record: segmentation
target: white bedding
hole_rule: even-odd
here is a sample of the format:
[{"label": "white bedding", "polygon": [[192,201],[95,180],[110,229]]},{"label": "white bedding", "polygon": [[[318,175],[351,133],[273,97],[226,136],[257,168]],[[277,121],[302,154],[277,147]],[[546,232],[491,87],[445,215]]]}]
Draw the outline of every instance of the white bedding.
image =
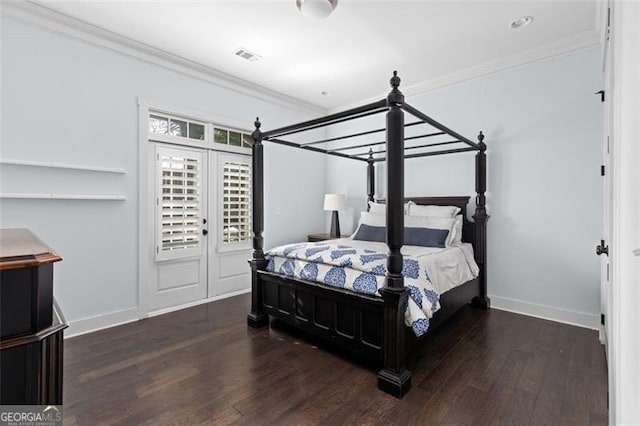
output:
[{"label": "white bedding", "polygon": [[[470,243],[463,243],[444,248],[439,248],[415,246],[403,246],[400,253],[416,258],[424,259],[427,264],[427,271],[432,282],[434,289],[440,295],[451,289],[477,277],[479,272],[479,269],[474,259],[473,248]],[[354,240],[350,238],[340,238],[332,241],[350,245],[359,248],[365,248],[381,252],[389,252],[386,243],[364,241]]]},{"label": "white bedding", "polygon": [[[363,241],[345,238],[312,243],[297,243],[274,248],[265,253],[268,260],[267,271],[367,294],[380,296],[379,290],[385,286],[386,266],[388,247],[385,243]],[[439,299],[441,294],[476,277],[479,271],[474,261],[471,244],[460,244],[444,248],[406,246],[402,247],[403,259],[402,273],[405,287],[410,291],[405,312],[405,324],[413,329],[416,336],[421,336],[428,330],[429,320],[440,307]]]}]

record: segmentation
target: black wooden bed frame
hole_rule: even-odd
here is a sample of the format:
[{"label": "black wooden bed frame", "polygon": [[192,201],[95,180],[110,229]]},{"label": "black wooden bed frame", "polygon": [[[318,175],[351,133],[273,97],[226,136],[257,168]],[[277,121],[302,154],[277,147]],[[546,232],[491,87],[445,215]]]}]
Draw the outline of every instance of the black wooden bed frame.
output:
[{"label": "black wooden bed frame", "polygon": [[[248,326],[259,328],[268,325],[270,316],[334,343],[341,347],[381,366],[378,376],[378,388],[399,398],[411,388],[411,375],[405,365],[409,353],[418,340],[404,321],[404,310],[409,296],[402,277],[403,257],[401,253],[404,234],[404,203],[409,200],[418,204],[459,206],[463,211],[463,241],[473,244],[475,259],[480,269],[479,276],[441,295],[440,300],[441,308],[430,320],[429,332],[470,302],[474,305],[486,309],[490,306],[486,293],[486,225],[488,218],[485,205],[486,179],[486,145],[481,131],[476,143],[446,127],[406,103],[399,89],[400,79],[395,71],[390,81],[392,90],[385,99],[356,108],[263,133],[257,118],[253,135],[252,160],[253,252],[250,262],[252,273],[252,288],[251,311],[248,315]],[[381,298],[282,275],[266,271],[267,261],[263,250],[264,204],[263,179],[263,140],[335,156],[367,162],[367,193],[369,201],[374,201],[375,187],[374,163],[387,160],[387,244],[389,248],[385,286],[380,290]],[[404,197],[404,159],[449,154],[476,150],[476,207],[472,223],[467,218],[467,205],[470,197]],[[298,143],[284,140],[279,137],[376,114],[386,111],[386,128],[310,142]],[[320,148],[315,145],[386,131],[386,141],[335,148]],[[456,140],[405,147],[405,141],[438,135],[450,135]],[[405,138],[403,128],[426,123],[439,131]],[[432,147],[461,143],[467,146],[436,151],[423,151]],[[419,120],[405,125],[404,110]],[[369,152],[351,154],[348,151],[369,147]],[[384,144],[386,149],[373,151],[372,147]]]}]

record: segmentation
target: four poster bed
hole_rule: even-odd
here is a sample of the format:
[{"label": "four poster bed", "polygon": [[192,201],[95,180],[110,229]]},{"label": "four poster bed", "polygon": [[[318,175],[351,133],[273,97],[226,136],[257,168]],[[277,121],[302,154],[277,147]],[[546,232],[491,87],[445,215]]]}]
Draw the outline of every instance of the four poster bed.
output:
[{"label": "four poster bed", "polygon": [[[400,79],[395,71],[390,81],[392,89],[387,98],[353,109],[263,133],[258,119],[253,134],[253,253],[250,262],[252,273],[252,290],[251,311],[248,315],[248,325],[257,328],[268,325],[270,316],[331,342],[381,366],[378,376],[378,388],[397,397],[402,397],[411,387],[411,374],[405,367],[407,356],[419,340],[468,303],[486,309],[490,305],[486,293],[486,224],[488,217],[485,206],[486,176],[486,145],[481,131],[476,143],[446,127],[406,103],[399,89]],[[309,247],[309,243],[286,247],[276,254],[303,253],[310,255],[325,251],[334,261],[322,284],[313,279],[318,273],[317,259],[303,260],[302,276],[295,276],[286,270],[296,268],[292,259],[281,258],[279,271],[273,264],[273,257],[263,251],[263,141],[280,144],[367,163],[367,197],[370,204],[374,202],[375,186],[374,163],[387,160],[387,200],[379,200],[386,204],[386,254],[365,248],[361,257],[353,256],[357,250],[342,240],[334,247],[324,242],[316,243],[317,247]],[[459,209],[461,216],[461,246],[468,242],[472,248],[471,262],[477,264],[476,273],[466,281],[436,296],[434,301],[429,298],[431,290],[425,287],[422,292],[416,290],[416,284],[407,268],[408,258],[400,251],[410,248],[405,243],[405,205],[406,201],[425,206],[448,206]],[[467,219],[468,197],[422,197],[404,198],[404,160],[413,158],[476,151],[476,207],[472,222]],[[284,136],[385,112],[387,127],[313,142],[297,143],[280,139]],[[367,294],[349,290],[340,267],[353,265],[350,259],[347,264],[341,260],[345,254],[364,264],[372,259],[382,263],[375,268],[356,271],[361,283],[366,281],[374,286]],[[427,321],[421,338],[411,331],[404,314],[417,300],[421,308],[423,299],[429,299],[436,311]],[[321,149],[317,145],[377,133],[386,131],[386,141]],[[455,140],[406,147],[404,141],[448,134]],[[404,128],[425,123],[438,131],[405,138]],[[414,150],[448,145],[463,143],[464,147],[419,152]],[[404,124],[404,111],[415,117],[418,121]],[[341,286],[327,281],[331,277],[342,276]],[[370,150],[364,153],[348,153],[366,146]],[[374,151],[370,148],[378,145],[387,145],[383,150]],[[314,270],[313,276],[304,275],[304,271]],[[415,320],[414,326],[425,320]],[[428,270],[424,275],[429,280]]]}]

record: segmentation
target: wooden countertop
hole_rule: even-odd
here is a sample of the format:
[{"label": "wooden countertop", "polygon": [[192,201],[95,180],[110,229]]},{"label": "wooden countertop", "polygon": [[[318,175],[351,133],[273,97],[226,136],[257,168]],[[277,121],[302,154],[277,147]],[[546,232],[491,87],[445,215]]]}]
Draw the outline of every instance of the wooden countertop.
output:
[{"label": "wooden countertop", "polygon": [[37,266],[62,260],[62,258],[27,229],[0,229],[0,271],[5,270]]}]

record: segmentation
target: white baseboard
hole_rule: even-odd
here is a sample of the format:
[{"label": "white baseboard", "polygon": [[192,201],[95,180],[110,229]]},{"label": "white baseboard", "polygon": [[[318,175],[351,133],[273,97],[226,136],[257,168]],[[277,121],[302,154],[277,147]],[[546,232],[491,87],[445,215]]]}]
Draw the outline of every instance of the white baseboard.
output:
[{"label": "white baseboard", "polygon": [[70,320],[69,327],[64,334],[65,339],[74,337],[112,327],[136,321],[138,320],[138,311],[137,307],[127,309],[97,316],[71,321]]},{"label": "white baseboard", "polygon": [[148,313],[148,317],[152,317],[176,311],[207,303],[208,303],[251,292],[251,288],[246,288],[248,289],[244,289],[228,293],[221,295],[211,297],[204,299],[191,302],[177,306],[166,308],[161,309]]},{"label": "white baseboard", "polygon": [[599,330],[600,324],[600,319],[599,315],[581,312],[572,311],[528,302],[519,300],[490,295],[489,296],[491,303],[491,308],[534,317],[581,327],[595,330]]},{"label": "white baseboard", "polygon": [[[65,339],[71,338],[136,321],[140,319],[137,307],[129,309],[77,320],[69,322],[69,327],[64,334]],[[147,317],[152,317],[187,308],[243,294],[249,293],[252,288],[248,288],[237,291],[192,302],[178,306],[159,310],[149,313]]]},{"label": "white baseboard", "polygon": [[[548,306],[535,304],[519,300],[490,295],[491,303],[491,308],[534,317],[595,330],[599,330],[600,324],[600,319],[598,315],[561,309]],[[128,309],[107,314],[82,319],[70,322],[69,328],[65,332],[65,338],[70,338],[139,320],[137,307]],[[237,291],[192,302],[178,306],[150,312],[147,316],[152,317],[227,298],[248,293],[252,290],[248,288]]]}]

